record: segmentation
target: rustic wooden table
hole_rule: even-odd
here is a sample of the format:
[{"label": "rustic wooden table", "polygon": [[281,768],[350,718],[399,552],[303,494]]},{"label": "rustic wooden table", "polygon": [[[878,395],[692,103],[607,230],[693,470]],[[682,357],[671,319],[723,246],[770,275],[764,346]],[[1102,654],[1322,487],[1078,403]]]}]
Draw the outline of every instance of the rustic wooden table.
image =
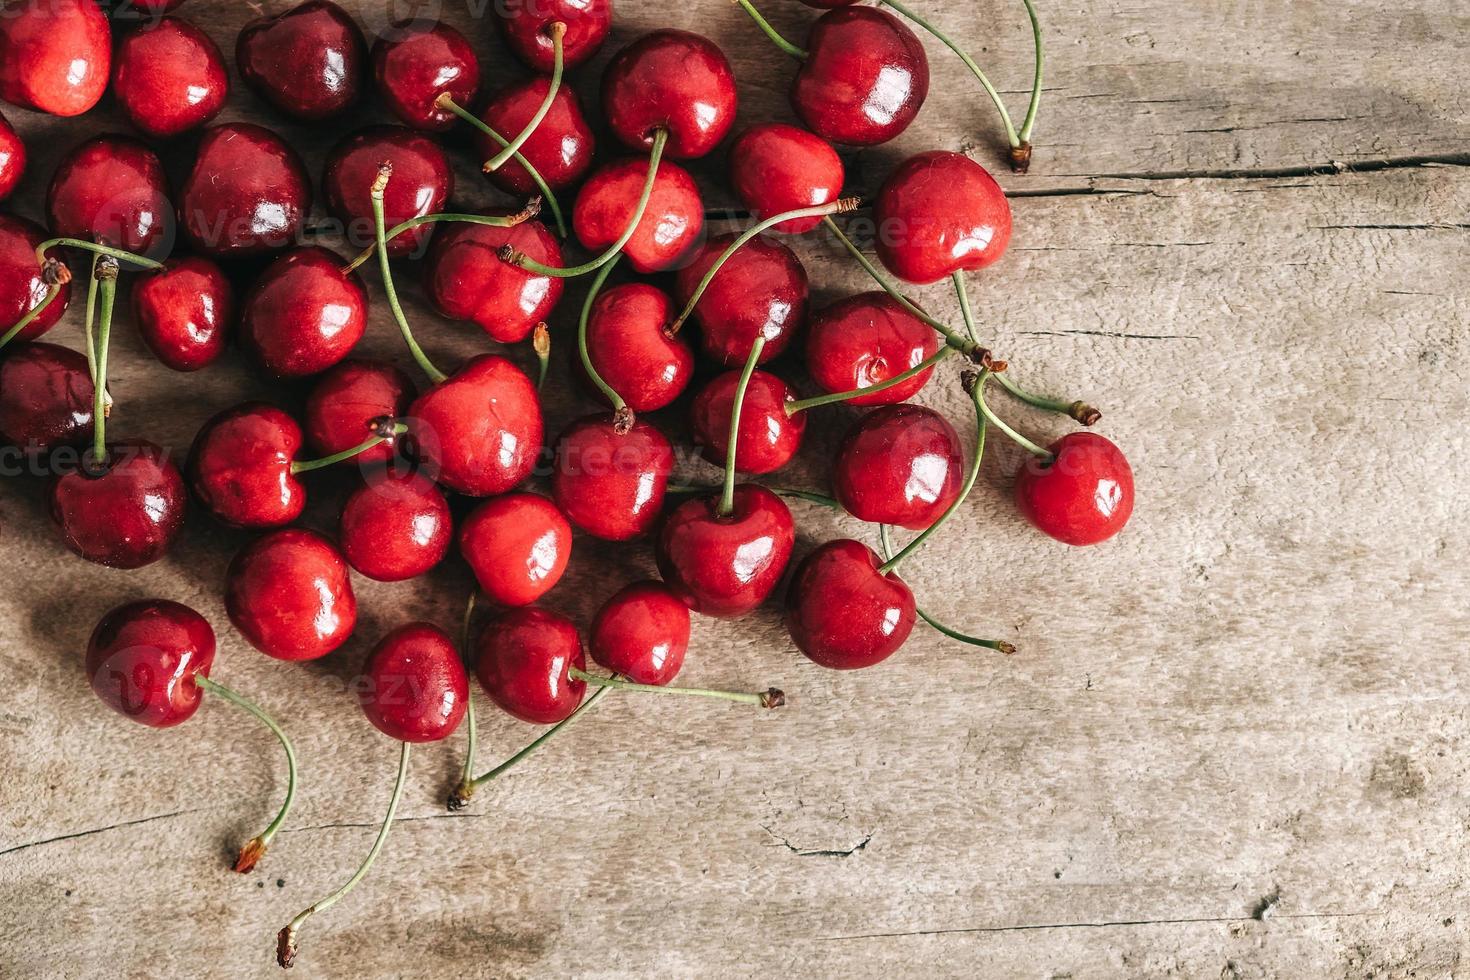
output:
[{"label": "rustic wooden table", "polygon": [[[995,170],[1014,197],[1016,236],[1004,262],[971,280],[987,334],[1027,383],[1095,401],[1137,470],[1139,507],[1126,533],[1104,547],[1071,551],[1024,528],[1006,496],[1019,453],[997,441],[972,507],[910,573],[921,601],[956,625],[1013,639],[1017,656],[982,655],[922,629],[890,664],[857,675],[823,671],[793,652],[772,607],[739,624],[700,620],[684,681],[719,686],[777,683],[792,695],[783,712],[618,695],[459,815],[440,802],[464,751],[461,739],[420,752],[397,827],[371,879],[309,928],[297,970],[307,976],[755,975],[1077,977],[1452,976],[1465,969],[1467,650],[1466,412],[1470,412],[1470,105],[1464,84],[1470,17],[1454,0],[1042,3],[1050,60],[1033,175],[1002,173],[993,113],[956,60],[931,42],[935,86],[918,123],[896,143],[851,157],[852,190],[868,192],[906,152],[961,147]],[[0,483],[4,574],[0,597],[0,752],[0,976],[271,976],[275,929],[355,867],[385,806],[397,749],[364,722],[344,688],[375,638],[411,616],[456,623],[470,582],[457,560],[419,583],[358,586],[363,613],[355,641],[321,663],[285,665],[253,653],[229,628],[219,599],[225,564],[246,537],[197,518],[169,560],[134,574],[88,566],[64,553],[45,518],[40,480]],[[272,708],[296,736],[305,778],[295,818],[253,878],[228,873],[225,852],[273,813],[283,786],[275,742],[229,706],[213,702],[185,727],[162,733],[131,726],[96,703],[81,672],[82,645],[101,612],[123,600],[157,595],[199,607],[223,634],[217,675]],[[117,332],[114,431],[184,448],[207,414],[250,395],[299,404],[300,390],[264,386],[236,356],[202,375],[176,377],[151,360],[126,325]],[[609,52],[644,30],[673,23],[714,36],[737,63],[744,122],[786,118],[790,65],[723,0],[661,5],[620,0],[615,39],[576,82],[591,97]],[[912,0],[966,41],[1020,108],[1031,68],[1026,20],[1015,0]],[[86,135],[122,127],[110,108],[63,122],[5,107],[36,157],[13,209],[37,217],[55,159]],[[616,584],[652,569],[646,549],[579,543],[573,570],[552,598],[582,622]],[[305,148],[314,171],[338,133],[375,116],[309,129],[281,122],[238,85],[224,118],[266,118]],[[820,300],[869,286],[833,246],[801,245]],[[517,74],[473,4],[427,5],[470,34],[498,83]],[[822,487],[827,451],[853,414],[837,408],[813,423],[806,460],[784,482]],[[409,287],[422,338],[443,360],[487,346],[475,329],[436,321]],[[228,49],[252,10],[246,3],[192,0],[180,10]],[[491,709],[482,711],[482,759],[504,756],[533,732]],[[817,508],[800,509],[801,547],[862,528]],[[963,396],[949,375],[923,395],[970,430]],[[585,410],[560,372],[547,410],[552,427]],[[320,480],[309,522],[328,528],[345,483]],[[405,362],[381,303],[365,347]],[[460,204],[496,200],[461,152]],[[767,0],[775,24],[800,39],[809,9]],[[370,36],[389,16],[376,1],[354,7]],[[944,317],[958,317],[950,293],[937,287],[923,296]],[[1066,427],[1004,405],[1033,434]],[[79,344],[78,311],[47,339]],[[565,338],[581,290],[574,289],[553,327]]]}]

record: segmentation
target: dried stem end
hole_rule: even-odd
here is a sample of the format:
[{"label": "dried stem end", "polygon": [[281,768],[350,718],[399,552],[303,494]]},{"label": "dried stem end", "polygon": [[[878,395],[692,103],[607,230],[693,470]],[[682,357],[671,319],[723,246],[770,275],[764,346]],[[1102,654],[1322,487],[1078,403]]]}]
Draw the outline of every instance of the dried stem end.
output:
[{"label": "dried stem end", "polygon": [[268,846],[257,836],[241,848],[234,864],[232,870],[243,874],[251,872],[266,852]]},{"label": "dried stem end", "polygon": [[1089,427],[1094,425],[1101,419],[1101,412],[1095,408],[1081,401],[1076,401],[1068,408],[1068,415],[1082,425]]},{"label": "dried stem end", "polygon": [[862,204],[861,197],[853,197],[841,198],[834,202],[834,209],[831,214],[844,214],[857,210]]},{"label": "dried stem end", "polygon": [[966,394],[973,394],[975,387],[979,380],[980,372],[968,369],[961,373],[961,385]]},{"label": "dried stem end", "polygon": [[94,275],[98,282],[114,281],[118,278],[120,266],[116,258],[104,254],[97,263]]},{"label": "dried stem end", "polygon": [[997,644],[996,649],[1003,654],[1007,655],[1011,655],[1017,652],[1017,648],[1011,643],[1004,641],[999,641]]},{"label": "dried stem end", "polygon": [[532,336],[532,345],[535,353],[542,358],[549,356],[551,347],[551,333],[545,321],[537,323]]},{"label": "dried stem end", "polygon": [[614,417],[614,432],[619,435],[627,435],[633,427],[636,419],[635,414],[629,406],[625,405],[616,410]]},{"label": "dried stem end", "polygon": [[298,950],[294,930],[290,925],[281,929],[278,934],[277,961],[280,967],[287,969],[292,967]]},{"label": "dried stem end", "polygon": [[773,687],[761,694],[761,706],[768,709],[772,709],[784,706],[786,703],[786,698],[784,692]]},{"label": "dried stem end", "polygon": [[1010,156],[1013,172],[1021,174],[1028,174],[1032,156],[1033,145],[1028,141],[1011,148]]},{"label": "dried stem end", "polygon": [[523,260],[524,256],[511,245],[507,244],[500,247],[497,252],[497,255],[500,260],[509,264],[519,266]]},{"label": "dried stem end", "polygon": [[383,161],[378,168],[378,172],[370,189],[370,195],[376,199],[381,199],[385,192],[387,184],[393,173],[393,167],[391,161]]},{"label": "dried stem end", "polygon": [[42,267],[41,276],[43,281],[46,285],[59,287],[65,285],[71,281],[72,277],[70,270],[63,262],[54,258],[47,258]]},{"label": "dried stem end", "polygon": [[542,210],[543,200],[539,194],[529,199],[521,211],[511,216],[512,226],[519,225],[538,216]]},{"label": "dried stem end", "polygon": [[448,796],[446,803],[447,811],[456,812],[468,807],[475,791],[472,783],[464,781]]}]

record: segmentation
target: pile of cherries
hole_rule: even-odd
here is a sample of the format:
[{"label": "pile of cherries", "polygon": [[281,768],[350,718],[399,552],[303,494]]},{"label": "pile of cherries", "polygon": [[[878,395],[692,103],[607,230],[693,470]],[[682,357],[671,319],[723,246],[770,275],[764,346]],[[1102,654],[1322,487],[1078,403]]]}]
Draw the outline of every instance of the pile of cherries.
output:
[{"label": "pile of cherries", "polygon": [[[1042,532],[1071,545],[1093,545],[1116,535],[1133,511],[1132,471],[1116,445],[1088,431],[1040,447],[999,418],[985,399],[997,383],[1022,403],[1093,425],[1099,414],[1084,403],[1027,393],[979,342],[964,277],[1001,259],[1011,236],[1011,210],[997,181],[964,154],[936,149],[902,161],[871,201],[877,264],[833,220],[862,203],[844,196],[843,146],[879,145],[902,133],[922,107],[930,80],[924,46],[905,20],[931,31],[963,59],[999,108],[1016,170],[1027,168],[1041,84],[1041,35],[1030,0],[1037,66],[1030,109],[1019,130],[981,69],[944,35],[897,1],[802,0],[821,9],[803,48],[780,36],[748,0],[737,1],[797,66],[790,101],[804,126],[758,123],[729,142],[730,181],[752,217],[746,231],[707,236],[701,187],[682,165],[724,144],[736,115],[737,83],[726,55],[706,37],[673,29],[641,35],[612,56],[601,83],[601,121],[618,154],[595,155],[593,127],[564,73],[589,60],[610,35],[611,0],[529,0],[491,5],[504,43],[531,74],[482,101],[479,64],[465,36],[440,21],[401,21],[369,45],[353,18],[329,0],[313,0],[248,25],[236,40],[235,67],[250,89],[281,114],[307,122],[342,117],[371,92],[402,124],[353,131],[331,151],[319,187],[356,256],[305,242],[314,184],[292,145],[256,124],[208,125],[225,104],[230,78],[216,44],[171,10],[180,0],[131,0],[150,19],[130,24],[88,0],[9,0],[0,21],[0,98],[29,111],[78,116],[110,91],[139,136],[99,135],[69,151],[46,195],[47,227],[0,215],[0,439],[47,470],[50,514],[63,544],[86,561],[138,569],[166,555],[193,508],[224,524],[262,532],[232,559],[223,596],[231,623],[255,649],[280,660],[320,659],[342,646],[357,624],[352,572],[383,582],[421,577],[457,548],[478,582],[459,641],[433,623],[404,623],[377,642],[357,690],[367,720],[403,746],[388,816],[358,872],[279,933],[278,960],[289,967],[303,921],[347,894],[385,843],[415,743],[446,739],[468,717],[471,750],[449,806],[457,808],[611,690],[698,695],[775,708],[781,691],[729,692],[673,687],[690,643],[691,615],[747,616],[784,585],[785,624],[795,646],[813,662],[836,670],[872,667],[900,650],[919,618],[963,642],[1011,652],[1009,643],[966,636],[922,611],[898,570],[962,505],[976,482],[989,430],[998,429],[1030,454],[1014,481],[1019,513]],[[85,656],[92,689],[117,711],[154,728],[184,723],[210,692],[253,713],[279,737],[290,763],[286,800],[271,825],[242,849],[235,869],[249,871],[287,818],[296,788],[296,758],[284,730],[257,706],[210,677],[217,642],[211,624],[189,607],[158,598],[119,606],[98,623]],[[180,468],[168,450],[147,441],[109,441],[108,347],[120,275],[130,275],[132,317],[149,350],[173,372],[206,370],[234,341],[268,378],[313,380],[301,417],[260,401],[237,405],[206,421]],[[565,574],[576,531],[608,541],[650,541],[662,581],[634,581],[608,598],[587,630],[536,604]],[[444,370],[421,349],[394,285],[393,264],[417,259],[428,300],[443,317],[479,324],[495,349]],[[865,409],[833,452],[832,495],[750,480],[780,471],[802,446],[807,412],[841,401]],[[845,247],[879,287],[810,310],[807,271],[787,240],[819,230]],[[488,773],[475,770],[470,670],[493,701],[513,717],[553,728]],[[726,471],[720,486],[674,485],[675,444],[648,416],[685,398],[701,358],[721,369],[685,401],[697,449]],[[575,378],[599,407],[547,439],[540,399],[553,335],[575,350]],[[358,270],[371,261],[423,386],[391,363],[352,357],[368,323],[369,295]],[[516,203],[475,213],[453,212],[454,168],[438,136],[458,127],[471,136],[487,178]],[[837,508],[873,525],[882,552],[857,539],[827,541],[790,569],[797,534],[789,500]],[[334,536],[298,527],[315,470],[337,465],[360,471]],[[952,358],[976,414],[971,454],[948,418],[911,401]],[[927,314],[893,279],[917,286],[951,279],[964,317],[958,328]],[[151,142],[200,130],[187,179],[172,191]],[[66,312],[86,268],[82,351],[40,340]],[[0,199],[13,191],[27,161],[23,141],[0,119]],[[804,398],[768,364],[794,350],[817,393]],[[553,321],[567,278],[591,277],[585,303]],[[535,379],[495,345],[528,344],[540,366]],[[452,494],[481,501],[455,524]],[[537,490],[534,470],[549,452],[551,479]],[[889,539],[893,526],[917,532],[900,550]],[[473,630],[476,600],[497,611]],[[636,276],[607,285],[622,258]],[[238,297],[241,268],[256,272]]]}]

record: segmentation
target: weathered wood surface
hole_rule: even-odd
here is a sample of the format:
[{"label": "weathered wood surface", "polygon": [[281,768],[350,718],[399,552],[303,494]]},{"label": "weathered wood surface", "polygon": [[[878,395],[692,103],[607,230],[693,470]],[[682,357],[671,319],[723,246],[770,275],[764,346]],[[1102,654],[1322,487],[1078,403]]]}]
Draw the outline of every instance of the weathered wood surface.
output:
[{"label": "weathered wood surface", "polygon": [[[1104,432],[1127,448],[1139,475],[1139,509],[1127,532],[1106,547],[1070,552],[1022,528],[1005,495],[1018,455],[1002,445],[987,464],[974,507],[911,574],[922,602],[956,624],[1013,638],[1017,657],[980,656],[921,631],[891,664],[860,674],[827,673],[792,652],[771,607],[739,625],[701,620],[685,679],[714,686],[777,683],[793,696],[783,712],[611,696],[568,735],[456,816],[441,807],[462,743],[421,750],[399,824],[372,878],[309,927],[297,971],[307,976],[806,975],[1447,977],[1465,970],[1467,677],[1466,436],[1470,375],[1470,130],[1463,77],[1470,17],[1457,2],[1135,2],[1043,6],[1052,56],[1035,175],[1013,179],[1018,233],[1006,261],[974,280],[978,310],[1022,378],[1102,405]],[[373,639],[408,616],[455,623],[470,579],[457,562],[414,585],[359,585],[362,625],[350,647],[320,663],[289,666],[251,653],[228,628],[219,597],[225,563],[245,537],[195,520],[175,556],[143,573],[110,572],[66,557],[44,520],[40,481],[7,479],[0,487],[5,577],[1,591],[0,976],[270,976],[274,929],[344,877],[369,843],[389,788],[395,747],[365,724],[343,689]],[[198,606],[223,632],[217,675],[274,709],[298,740],[305,780],[295,819],[252,880],[225,871],[225,849],[263,824],[283,789],[274,742],[222,703],[170,734],[138,729],[99,709],[80,674],[81,646],[98,615],[117,602],[154,594]],[[206,414],[247,395],[301,396],[263,387],[237,358],[199,377],[170,376],[123,326],[117,333],[115,431],[184,447]],[[717,37],[737,59],[746,119],[783,118],[788,67],[723,1],[622,5],[616,40],[671,21]],[[958,65],[933,46],[937,90],[912,133],[855,161],[862,190],[905,150],[968,145],[989,161],[995,126]],[[978,48],[1007,90],[1021,90],[1030,59],[1018,3],[924,3]],[[579,542],[573,569],[552,602],[583,620],[620,581],[652,569],[645,551]],[[114,117],[62,123],[7,109],[38,153],[16,209],[35,215],[55,156]],[[867,286],[837,251],[804,245],[820,298]],[[820,487],[823,455],[852,414],[839,408],[815,422],[806,459],[785,481]],[[472,330],[434,322],[409,289],[427,347],[442,358],[484,347]],[[229,48],[246,6],[195,0],[182,9]],[[483,710],[485,760],[523,744],[531,729]],[[861,528],[825,512],[801,510],[802,546]],[[317,481],[311,522],[328,527],[345,483]],[[381,303],[366,348],[403,361]],[[548,411],[553,427],[583,410],[562,375]],[[487,29],[458,8],[443,11],[503,63]],[[950,377],[924,395],[963,419],[964,402]],[[774,21],[799,38],[806,8],[768,1]],[[314,168],[333,135],[282,126],[305,142]],[[463,159],[463,202],[491,200]],[[254,118],[260,107],[242,90],[228,112]],[[936,288],[924,300],[955,317],[951,296]],[[1006,406],[1034,432],[1062,428]],[[75,313],[53,338],[78,343]],[[371,31],[385,11],[356,8]]]}]

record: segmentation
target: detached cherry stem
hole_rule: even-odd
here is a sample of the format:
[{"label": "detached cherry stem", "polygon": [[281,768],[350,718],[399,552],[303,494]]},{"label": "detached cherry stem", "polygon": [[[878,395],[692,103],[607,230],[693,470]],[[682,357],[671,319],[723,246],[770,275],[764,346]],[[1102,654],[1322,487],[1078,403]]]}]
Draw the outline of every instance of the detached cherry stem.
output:
[{"label": "detached cherry stem", "polygon": [[786,403],[785,410],[788,416],[820,406],[847,401],[861,396],[875,394],[899,385],[928,370],[955,353],[955,349],[948,346],[941,346],[937,351],[916,365],[899,374],[869,386],[852,390],[815,396]]},{"label": "detached cherry stem", "polygon": [[[521,211],[507,216],[484,215],[467,213],[437,213],[418,216],[407,220],[386,231],[385,240],[390,241],[402,234],[425,224],[443,222],[465,223],[495,227],[514,227],[536,217],[539,213],[543,198],[539,196],[530,199]],[[376,243],[364,249],[345,268],[345,272],[353,272],[374,255],[377,249]]]},{"label": "detached cherry stem", "polygon": [[297,474],[322,469],[353,458],[370,449],[408,433],[408,424],[392,419],[384,418],[373,422],[374,435],[356,446],[321,458],[305,461],[293,461],[290,465],[290,473]]},{"label": "detached cherry stem", "polygon": [[[471,794],[482,785],[503,775],[544,745],[589,710],[610,691],[612,687],[601,687],[587,698],[583,703],[566,718],[554,725],[509,758],[484,774],[473,779],[469,784]],[[463,804],[456,806],[451,798],[450,809],[459,809]],[[467,794],[461,799],[468,800]]]},{"label": "detached cherry stem", "polygon": [[564,39],[567,28],[565,23],[557,21],[550,24],[547,29],[553,44],[553,68],[547,93],[542,103],[521,132],[503,147],[501,151],[483,164],[483,172],[493,173],[515,156],[528,139],[533,135],[552,107],[562,82],[564,54]]},{"label": "detached cherry stem", "polygon": [[[1016,653],[1016,647],[1008,642],[988,639],[973,636],[954,629],[941,622],[916,604],[916,614],[933,628],[947,636],[960,642],[993,650],[1009,655]],[[888,525],[879,524],[880,541],[884,558],[890,557],[894,550],[891,539],[891,529]]]},{"label": "detached cherry stem", "polygon": [[374,219],[377,251],[384,290],[391,310],[410,353],[418,365],[435,384],[441,383],[448,377],[432,363],[416,341],[399,302],[394,284],[386,242],[386,233],[384,213],[384,194],[393,169],[390,163],[384,161],[369,191]]},{"label": "detached cherry stem", "polygon": [[717,510],[717,516],[728,517],[734,510],[734,497],[736,481],[736,465],[741,416],[745,394],[766,342],[765,334],[760,334],[755,339],[733,395],[722,495]]},{"label": "detached cherry stem", "polygon": [[[568,235],[565,220],[556,197],[540,173],[521,153],[517,152],[513,157],[525,170],[537,187],[541,196],[546,202],[552,214],[559,236],[564,239]],[[435,101],[436,106],[455,115],[480,131],[503,147],[508,146],[509,141],[482,120],[455,102],[448,93],[442,93]]]},{"label": "detached cherry stem", "polygon": [[585,683],[605,688],[618,688],[623,690],[650,693],[706,697],[746,704],[752,704],[771,709],[784,706],[786,702],[784,692],[773,687],[763,692],[736,692],[694,688],[640,684],[614,677],[600,677],[574,667],[569,669],[569,676]]},{"label": "detached cherry stem", "polygon": [[788,55],[799,60],[804,60],[808,58],[808,51],[791,42],[778,32],[749,0],[734,0],[742,8],[775,45]]},{"label": "detached cherry stem", "polygon": [[[447,808],[451,813],[465,808],[475,793],[474,772],[478,740],[473,691],[466,701],[467,742],[465,759],[460,784],[448,795]],[[463,616],[461,632],[461,652],[470,674],[475,673],[469,661],[473,622],[478,596],[478,588],[472,588]]]},{"label": "detached cherry stem", "polygon": [[577,335],[578,353],[584,371],[592,383],[609,401],[614,411],[615,430],[622,435],[631,430],[635,420],[634,413],[624,400],[601,376],[592,362],[587,342],[587,334],[591,310],[607,279],[620,260],[621,254],[616,252],[609,261],[598,269],[585,298],[579,315]]}]

